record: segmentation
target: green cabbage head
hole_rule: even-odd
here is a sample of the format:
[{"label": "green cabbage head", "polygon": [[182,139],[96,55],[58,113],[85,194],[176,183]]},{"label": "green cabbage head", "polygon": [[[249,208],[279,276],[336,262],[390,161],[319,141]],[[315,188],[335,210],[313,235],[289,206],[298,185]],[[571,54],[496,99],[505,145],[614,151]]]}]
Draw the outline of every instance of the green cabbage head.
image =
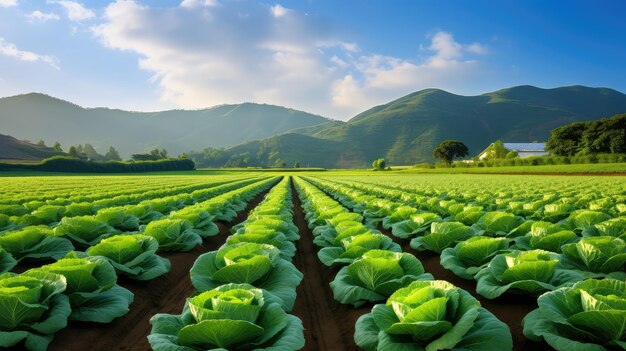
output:
[{"label": "green cabbage head", "polygon": [[559,266],[560,255],[542,250],[521,251],[515,250],[508,253],[496,255],[486,267],[476,274],[475,278],[477,282],[476,291],[483,296],[492,299],[497,297],[507,292],[531,295],[537,295],[583,279],[583,275],[575,271],[563,269]]},{"label": "green cabbage head", "polygon": [[247,284],[226,284],[188,299],[182,314],[178,315],[158,314],[151,318],[152,330],[148,338],[154,351],[235,350],[295,351],[304,347],[304,339],[302,323],[297,317],[287,314],[273,298],[262,290]]},{"label": "green cabbage head", "polygon": [[525,317],[523,323],[525,337],[537,341],[543,339],[551,346],[557,350],[596,351],[626,350],[626,284],[624,280],[607,279],[601,280],[589,279],[575,284],[571,287],[566,287],[541,295],[538,300],[538,309],[531,312]]},{"label": "green cabbage head", "polygon": [[126,289],[116,284],[117,276],[113,267],[105,257],[78,257],[83,255],[72,252],[68,256],[53,263],[27,271],[37,273],[42,272],[58,274],[64,276],[67,282],[67,288],[64,293],[69,297],[72,308],[71,320],[107,323],[129,312],[129,306],[133,299],[133,293]]},{"label": "green cabbage head", "polygon": [[46,226],[30,226],[21,229],[0,234],[0,247],[11,254],[18,262],[24,260],[60,259],[75,248],[68,239],[54,236],[53,230]]},{"label": "green cabbage head", "polygon": [[459,242],[470,238],[474,233],[471,228],[459,222],[432,222],[430,232],[411,240],[410,245],[413,249],[422,251],[427,250],[440,253],[445,249],[454,245]]},{"label": "green cabbage head", "polygon": [[474,236],[464,241],[459,242],[454,248],[448,248],[442,251],[441,256],[441,265],[445,268],[452,271],[456,275],[462,278],[470,280],[483,268],[488,265],[492,258],[496,255],[507,251],[511,240],[503,237]]},{"label": "green cabbage head", "polygon": [[224,245],[219,250],[209,252],[198,257],[190,271],[191,281],[195,288],[200,291],[211,290],[220,285],[231,283],[245,283],[266,290],[281,300],[285,311],[291,310],[295,301],[296,289],[303,277],[302,273],[290,262],[280,257],[280,251],[273,245],[252,243],[240,243],[231,245]]},{"label": "green cabbage head", "polygon": [[66,280],[63,276],[51,273],[37,272],[30,272],[19,275],[12,273],[0,274],[0,348],[7,348],[23,342],[26,349],[36,351],[45,351],[52,340],[55,333],[66,326],[68,318],[71,312],[70,304],[67,296],[63,294],[66,288]]},{"label": "green cabbage head", "polygon": [[479,301],[466,291],[444,281],[417,281],[393,293],[385,303],[373,306],[372,312],[360,317],[356,324],[354,339],[358,346],[367,351],[423,350],[427,351],[446,350],[512,350],[512,337],[508,327],[480,305]]},{"label": "green cabbage head", "polygon": [[169,272],[171,266],[170,261],[159,256],[156,253],[159,247],[158,241],[154,238],[150,236],[139,234],[132,235],[117,235],[104,239],[99,243],[89,248],[86,252],[89,256],[101,256],[107,258],[118,273],[123,274],[133,279],[142,280],[149,280],[157,277]]},{"label": "green cabbage head", "polygon": [[194,228],[190,221],[182,219],[163,219],[159,220],[153,221],[143,228],[142,234],[153,237],[159,242],[159,251],[180,251],[184,252],[192,250],[197,245],[202,243],[202,238]]},{"label": "green cabbage head", "polygon": [[572,244],[564,245],[563,249],[564,266],[585,271],[603,274],[618,273],[620,279],[626,278],[626,242],[622,239],[610,236],[583,237],[579,242]]},{"label": "green cabbage head", "polygon": [[337,274],[334,280],[330,283],[335,299],[343,304],[353,304],[356,308],[369,301],[373,302],[382,301],[389,297],[396,290],[407,285],[416,280],[433,280],[432,275],[426,273],[420,261],[414,256],[408,253],[396,252],[381,250],[372,250],[367,252],[348,266],[342,268]]}]

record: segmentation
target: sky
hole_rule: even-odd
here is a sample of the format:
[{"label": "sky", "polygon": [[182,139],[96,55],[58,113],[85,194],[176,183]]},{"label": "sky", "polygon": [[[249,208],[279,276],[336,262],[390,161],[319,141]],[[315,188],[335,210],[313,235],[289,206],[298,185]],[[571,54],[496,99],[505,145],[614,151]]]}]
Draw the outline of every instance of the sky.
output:
[{"label": "sky", "polygon": [[138,111],[153,111],[178,108],[196,109],[231,103],[252,102],[281,105],[344,121],[367,109],[424,88],[438,88],[462,95],[475,95],[517,85],[527,84],[547,88],[569,85],[606,86],[626,93],[626,1],[526,0],[463,1],[441,0],[424,1],[316,0],[251,1],[239,0],[120,0],[116,1],[22,0],[0,0],[0,97],[32,92],[41,92],[87,107],[107,107]]}]

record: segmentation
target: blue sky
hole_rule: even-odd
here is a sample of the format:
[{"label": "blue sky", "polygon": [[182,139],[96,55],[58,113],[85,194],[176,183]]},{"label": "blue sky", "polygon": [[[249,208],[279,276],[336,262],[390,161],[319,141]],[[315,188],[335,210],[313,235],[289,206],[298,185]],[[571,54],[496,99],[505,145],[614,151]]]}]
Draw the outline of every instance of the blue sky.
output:
[{"label": "blue sky", "polygon": [[626,20],[626,1],[292,1],[266,2],[213,0],[139,1],[0,0],[0,97],[35,91],[42,92],[90,107],[103,106],[145,111],[175,108],[200,108],[247,101],[277,104],[345,120],[365,109],[421,89],[434,87],[465,95],[473,95],[521,84],[529,84],[547,88],[575,84],[607,87],[626,92]]}]

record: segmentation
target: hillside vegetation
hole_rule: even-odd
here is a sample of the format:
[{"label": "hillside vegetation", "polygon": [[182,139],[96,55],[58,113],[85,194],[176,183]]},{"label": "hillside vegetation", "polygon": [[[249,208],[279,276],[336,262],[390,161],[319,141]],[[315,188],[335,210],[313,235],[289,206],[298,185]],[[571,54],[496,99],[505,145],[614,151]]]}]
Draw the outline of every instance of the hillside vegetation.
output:
[{"label": "hillside vegetation", "polygon": [[495,140],[500,139],[507,142],[523,142],[546,141],[553,129],[574,122],[597,119],[626,111],[626,95],[612,89],[577,86],[544,89],[528,86],[520,86],[476,96],[462,96],[436,89],[428,89],[413,93],[384,105],[377,106],[354,117],[344,124],[334,125],[309,135],[292,134],[275,136],[259,141],[250,142],[223,150],[213,163],[200,164],[204,166],[220,166],[229,161],[231,166],[262,165],[274,166],[276,160],[289,165],[296,161],[318,167],[339,168],[362,167],[383,156],[389,164],[410,164],[433,161],[432,150],[442,141],[448,139],[460,140],[469,147],[469,155],[475,155]]},{"label": "hillside vegetation", "polygon": [[166,149],[173,155],[193,149],[233,146],[244,142],[264,138],[294,129],[317,126],[329,122],[326,118],[304,112],[278,106],[247,103],[235,105],[223,105],[201,110],[174,110],[158,112],[133,112],[104,108],[86,108],[42,94],[33,93],[0,99],[0,132],[20,138],[28,138],[34,140],[44,139],[49,145],[58,140],[63,146],[89,143],[103,153],[111,145],[115,145],[124,158],[133,153],[147,151],[156,147]]}]

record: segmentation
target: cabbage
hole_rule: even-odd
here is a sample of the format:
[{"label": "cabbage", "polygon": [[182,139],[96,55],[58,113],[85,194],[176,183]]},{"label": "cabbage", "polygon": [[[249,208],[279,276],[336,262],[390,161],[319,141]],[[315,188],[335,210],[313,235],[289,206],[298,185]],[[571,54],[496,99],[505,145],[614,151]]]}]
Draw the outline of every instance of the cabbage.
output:
[{"label": "cabbage", "polygon": [[352,304],[358,307],[369,301],[375,302],[384,300],[398,289],[407,285],[416,280],[433,280],[432,275],[426,274],[420,261],[412,255],[408,253],[394,252],[382,250],[372,250],[367,252],[348,266],[342,268],[330,284],[335,299],[344,304]]},{"label": "cabbage", "polygon": [[587,210],[578,210],[571,213],[569,217],[565,220],[568,225],[573,229],[580,232],[594,225],[611,219],[611,216],[605,213],[595,211]]},{"label": "cabbage", "polygon": [[599,236],[595,237],[589,237],[583,238],[577,243],[563,246],[563,262],[564,266],[574,269],[596,273],[607,274],[615,272],[616,273],[621,273],[618,278],[622,279],[626,278],[626,243],[624,240],[610,236]]},{"label": "cabbage", "polygon": [[71,242],[67,239],[54,236],[53,230],[45,226],[33,226],[14,231],[0,234],[0,247],[11,254],[17,261],[28,260],[59,259],[63,257],[74,248]]},{"label": "cabbage", "polygon": [[296,295],[296,288],[300,283],[303,277],[302,273],[290,262],[280,258],[280,251],[272,245],[251,243],[242,243],[222,246],[219,250],[206,253],[198,257],[190,271],[192,283],[197,290],[202,291],[210,290],[220,285],[230,283],[245,283],[267,291],[281,300],[282,307],[287,311],[292,310]]},{"label": "cabbage", "polygon": [[395,224],[402,221],[410,219],[412,215],[417,214],[417,209],[413,207],[407,206],[400,206],[395,209],[390,215],[384,218],[382,224],[385,229],[389,229]]},{"label": "cabbage", "polygon": [[346,239],[350,237],[368,233],[379,233],[368,228],[360,222],[351,220],[346,220],[342,222],[339,222],[335,225],[330,225],[319,227],[314,230],[314,234],[318,234],[314,239],[315,244],[320,247],[338,247],[342,246],[342,240]]},{"label": "cabbage", "polygon": [[561,252],[561,246],[570,243],[578,241],[580,237],[575,232],[571,231],[567,225],[563,224],[553,224],[549,222],[544,222],[543,221],[533,223],[530,232],[524,236],[516,238],[516,243],[515,248],[524,249],[524,250],[539,249],[559,253]]},{"label": "cabbage", "polygon": [[20,275],[9,273],[0,274],[0,347],[7,348],[18,345],[23,342],[26,349],[34,351],[45,351],[53,338],[53,334],[65,327],[71,311],[68,297],[62,294],[66,287],[66,280],[62,275],[40,272],[29,272]]},{"label": "cabbage", "polygon": [[523,319],[524,335],[528,338],[535,341],[544,340],[551,346],[557,350],[602,351],[626,349],[626,282],[612,279],[597,280],[591,279],[577,283],[571,287],[566,287],[541,295],[538,300],[539,308],[531,312]]},{"label": "cabbage", "polygon": [[250,233],[244,233],[231,235],[226,241],[226,245],[232,245],[242,243],[249,243],[268,244],[274,246],[280,250],[280,257],[289,260],[296,255],[296,247],[294,243],[288,240],[286,236],[280,232],[276,232],[269,230],[265,233],[258,233],[254,234]]},{"label": "cabbage", "polygon": [[434,213],[419,213],[421,214],[412,215],[410,219],[399,222],[392,225],[392,234],[397,237],[405,239],[409,238],[425,231],[430,228],[431,223],[436,222],[441,222],[442,218],[438,215]]},{"label": "cabbage", "polygon": [[508,251],[510,239],[500,237],[496,238],[481,236],[476,236],[460,242],[453,248],[448,248],[442,251],[441,256],[441,265],[445,268],[452,271],[456,275],[462,278],[471,280],[483,268],[488,265],[491,260],[495,255]]},{"label": "cabbage", "polygon": [[377,233],[368,232],[352,236],[341,240],[341,247],[325,247],[318,251],[318,257],[322,263],[328,266],[335,264],[349,264],[370,250],[383,250],[397,252],[402,251],[399,245],[393,242],[391,238],[385,235]]},{"label": "cabbage", "polygon": [[158,241],[154,238],[150,236],[139,234],[134,235],[117,235],[103,240],[99,243],[89,248],[86,253],[91,256],[101,256],[107,258],[118,273],[125,275],[133,279],[142,280],[149,280],[162,275],[170,271],[171,266],[170,261],[161,257],[156,254],[159,246]]},{"label": "cabbage", "polygon": [[151,222],[143,228],[142,234],[154,237],[159,242],[159,251],[180,251],[184,252],[192,250],[197,245],[202,243],[202,238],[194,228],[190,222],[182,219],[163,219]]},{"label": "cabbage", "polygon": [[481,217],[472,227],[476,230],[476,235],[487,236],[508,236],[518,227],[524,223],[524,219],[511,213],[495,211],[493,212],[488,212]]},{"label": "cabbage", "polygon": [[123,231],[137,231],[140,225],[140,221],[138,217],[129,213],[130,212],[122,207],[113,207],[111,208],[104,208],[98,211],[96,215],[95,214],[95,219],[105,223],[110,226],[118,230]]},{"label": "cabbage", "polygon": [[54,235],[66,237],[79,246],[88,247],[96,244],[101,240],[107,237],[114,235],[119,232],[103,222],[98,220],[92,216],[83,216],[79,217],[64,217],[59,224],[54,230]]},{"label": "cabbage", "polygon": [[304,348],[304,337],[302,323],[297,317],[286,313],[270,294],[247,284],[226,284],[187,299],[182,315],[158,314],[151,318],[152,331],[148,338],[152,349],[156,351],[239,350],[295,351]]},{"label": "cabbage", "polygon": [[55,223],[61,220],[63,216],[65,210],[65,206],[49,205],[45,205],[40,207],[36,210],[31,213],[22,216],[17,219],[17,223],[22,226],[41,225],[46,225]]},{"label": "cabbage", "polygon": [[508,253],[500,254],[494,257],[488,265],[475,275],[477,282],[476,291],[483,296],[492,299],[497,297],[508,291],[522,294],[537,295],[583,279],[583,275],[574,271],[566,270],[558,266],[560,255],[542,250],[522,251],[515,250]]},{"label": "cabbage", "polygon": [[626,218],[622,217],[618,218],[615,218],[602,222],[593,225],[586,228],[582,230],[582,235],[586,237],[591,236],[611,236],[626,240]]},{"label": "cabbage", "polygon": [[214,217],[209,212],[205,211],[200,211],[198,212],[185,212],[177,213],[175,212],[170,215],[169,218],[174,219],[181,219],[186,220],[191,223],[193,227],[200,236],[204,238],[212,236],[219,234],[219,230],[218,226],[214,222]]},{"label": "cabbage", "polygon": [[413,249],[421,251],[427,250],[440,253],[445,249],[454,245],[459,242],[467,239],[473,235],[473,230],[469,227],[459,222],[433,222],[431,225],[430,233],[415,238],[411,240],[410,245]]},{"label": "cabbage", "polygon": [[54,263],[32,269],[27,272],[44,272],[62,275],[66,278],[67,282],[65,293],[69,298],[72,309],[71,320],[107,323],[129,312],[129,306],[133,299],[133,293],[126,289],[116,284],[117,278],[114,267],[103,257],[79,257],[83,255],[71,253]]},{"label": "cabbage", "polygon": [[512,350],[512,336],[507,326],[485,309],[481,307],[479,302],[466,291],[458,288],[445,281],[417,281],[404,288],[398,290],[383,304],[374,305],[372,312],[361,316],[356,323],[354,339],[358,346],[367,351],[423,350],[427,351],[446,350],[466,350],[470,351],[495,350]]}]

